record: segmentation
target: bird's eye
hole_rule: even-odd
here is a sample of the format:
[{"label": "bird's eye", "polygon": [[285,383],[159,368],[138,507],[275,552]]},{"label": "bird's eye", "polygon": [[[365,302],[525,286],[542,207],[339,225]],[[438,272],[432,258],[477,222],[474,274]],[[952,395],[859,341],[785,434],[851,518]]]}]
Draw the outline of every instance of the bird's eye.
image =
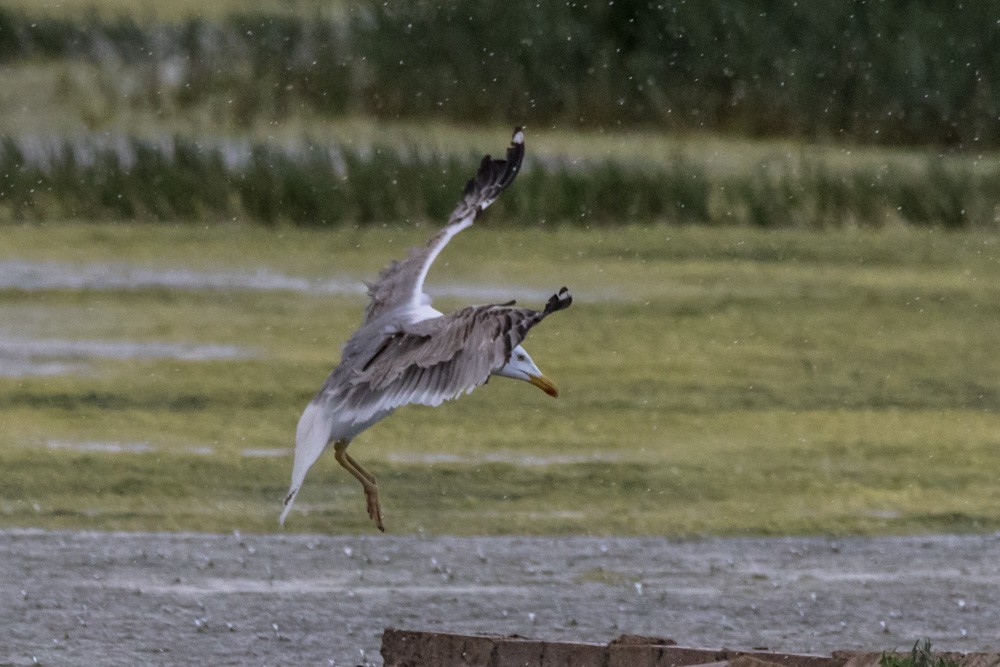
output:
[{"label": "bird's eye", "polygon": [[517,360],[521,361],[525,361],[525,355],[520,353],[518,354],[517,355]]}]

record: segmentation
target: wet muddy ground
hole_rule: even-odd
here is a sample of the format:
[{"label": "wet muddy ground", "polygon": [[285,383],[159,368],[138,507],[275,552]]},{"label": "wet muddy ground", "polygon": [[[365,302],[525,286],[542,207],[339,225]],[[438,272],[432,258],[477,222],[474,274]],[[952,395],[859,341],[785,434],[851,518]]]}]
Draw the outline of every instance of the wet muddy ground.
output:
[{"label": "wet muddy ground", "polygon": [[625,632],[670,637],[689,645],[826,653],[837,648],[908,649],[919,638],[931,638],[936,649],[996,650],[1000,588],[1000,535],[861,538],[752,538],[673,540],[659,538],[366,536],[162,534],[0,530],[0,665],[193,665],[379,664],[380,634],[385,627],[472,633],[512,633],[544,639],[604,642]]}]

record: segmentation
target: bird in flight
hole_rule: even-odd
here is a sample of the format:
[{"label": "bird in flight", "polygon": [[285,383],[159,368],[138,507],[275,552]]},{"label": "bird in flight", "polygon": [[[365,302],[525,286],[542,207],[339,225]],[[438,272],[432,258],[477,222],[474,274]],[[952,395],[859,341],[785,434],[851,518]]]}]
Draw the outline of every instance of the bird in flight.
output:
[{"label": "bird in flight", "polygon": [[540,371],[521,344],[531,328],[552,313],[570,306],[572,299],[565,286],[552,296],[542,310],[516,307],[515,302],[467,307],[446,315],[431,307],[431,299],[423,292],[424,279],[437,256],[455,235],[472,225],[479,215],[513,182],[522,165],[525,148],[522,128],[516,128],[504,160],[484,156],[474,177],[470,179],[446,226],[433,236],[425,247],[411,249],[407,258],[390,263],[368,287],[369,300],[362,323],[342,348],[341,360],[304,411],[298,422],[291,483],[279,521],[283,525],[308,471],[329,444],[333,443],[335,460],[363,485],[368,515],[381,531],[385,531],[376,478],[347,453],[348,446],[356,436],[405,404],[435,405],[473,391],[494,375],[529,382],[555,398],[558,394],[555,384]]}]

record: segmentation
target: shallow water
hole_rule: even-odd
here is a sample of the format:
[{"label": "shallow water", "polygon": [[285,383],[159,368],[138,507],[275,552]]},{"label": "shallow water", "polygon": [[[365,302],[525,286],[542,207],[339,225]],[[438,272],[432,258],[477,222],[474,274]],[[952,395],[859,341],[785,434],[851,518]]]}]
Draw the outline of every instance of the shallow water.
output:
[{"label": "shallow water", "polygon": [[50,441],[45,444],[49,449],[66,450],[93,453],[132,453],[136,454],[153,452],[157,449],[148,442],[109,442],[87,441],[78,442],[64,441]]},{"label": "shallow water", "polygon": [[[254,290],[290,291],[315,294],[364,295],[367,289],[363,279],[347,276],[318,279],[291,276],[265,269],[254,271],[228,271],[214,272],[175,268],[156,269],[121,263],[97,263],[79,264],[22,260],[0,261],[0,289],[34,291],[61,289],[80,290],[134,290],[156,288],[184,290]],[[554,290],[517,285],[450,284],[427,284],[427,291],[433,296],[492,301],[505,301],[515,298],[544,302]],[[610,292],[599,298],[611,298]]]},{"label": "shallow water", "polygon": [[79,264],[22,260],[0,261],[0,289],[14,289],[32,291],[55,289],[118,290],[165,288],[184,290],[286,290],[308,292],[312,291],[350,294],[354,293],[363,294],[365,290],[362,283],[348,279],[335,279],[323,281],[314,281],[299,277],[288,276],[263,269],[251,272],[210,272],[171,268],[156,269],[121,263],[97,263]]},{"label": "shallow water", "polygon": [[141,342],[131,341],[49,339],[37,339],[20,336],[12,336],[0,331],[0,376],[15,377],[85,373],[92,369],[90,361],[98,359],[133,360],[174,359],[184,361],[222,360],[251,358],[255,355],[248,349],[233,345],[195,344],[148,341]]},{"label": "shallow water", "polygon": [[[80,264],[16,259],[0,261],[0,290],[35,292],[48,290],[115,291],[162,289],[185,291],[289,291],[307,294],[356,296],[362,302],[367,288],[362,280],[344,276],[320,279],[291,276],[265,269],[253,271],[199,271],[182,268],[151,268],[124,263],[104,262]],[[242,359],[255,357],[253,352],[237,345],[172,343],[155,341],[75,340],[64,338],[36,338],[29,335],[32,331],[10,330],[18,323],[6,322],[7,330],[0,329],[0,377],[48,376],[86,373],[93,370],[92,361],[98,359],[171,359],[190,361]],[[517,285],[497,285],[452,283],[427,286],[431,295],[480,302],[500,302],[515,298],[528,302],[545,302],[553,290]],[[591,299],[619,299],[615,294],[588,294]]]},{"label": "shallow water", "polygon": [[[474,457],[442,453],[402,454],[390,454],[386,457],[389,462],[400,464],[455,464],[474,465],[480,463],[503,463],[516,466],[531,467],[541,467],[557,465],[569,465],[598,462],[619,462],[621,457],[613,453],[596,453],[590,454],[541,456],[507,450],[491,452]],[[54,440],[46,443],[47,448],[94,453],[128,453],[139,454],[156,452],[159,448],[147,442],[80,441]],[[293,447],[274,447],[270,448],[243,448],[240,453],[244,458],[280,458],[292,455]],[[215,448],[205,445],[186,447],[185,452],[204,455],[214,454]]]},{"label": "shallow water", "polygon": [[547,455],[543,456],[508,450],[496,450],[473,456],[435,452],[411,454],[407,453],[394,453],[387,456],[388,460],[395,463],[412,464],[445,464],[449,463],[462,464],[493,463],[503,463],[528,467],[537,467],[580,464],[600,462],[621,462],[621,456],[614,452],[598,452],[586,454],[562,455]]},{"label": "shallow water", "polygon": [[[88,441],[51,440],[45,443],[48,449],[63,450],[90,453],[141,454],[157,452],[160,448],[148,442]],[[277,458],[291,455],[291,448],[273,448],[269,449],[247,448],[240,451],[242,457],[249,458],[272,457]],[[215,448],[208,445],[191,445],[180,450],[186,453],[207,456],[215,454]]]}]

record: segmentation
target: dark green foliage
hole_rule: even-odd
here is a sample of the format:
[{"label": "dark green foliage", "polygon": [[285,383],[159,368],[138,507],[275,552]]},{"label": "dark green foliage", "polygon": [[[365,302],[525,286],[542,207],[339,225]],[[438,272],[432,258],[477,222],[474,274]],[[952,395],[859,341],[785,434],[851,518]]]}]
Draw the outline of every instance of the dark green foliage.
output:
[{"label": "dark green foliage", "polygon": [[130,18],[71,20],[0,9],[0,62],[24,58],[86,58],[104,68],[110,94],[116,94],[116,64],[151,63],[148,102],[160,111],[221,99],[233,100],[233,122],[282,118],[299,107],[316,114],[369,113],[387,118],[420,117],[472,123],[589,125],[613,128],[641,125],[680,131],[702,131],[893,144],[930,144],[978,149],[1000,145],[1000,33],[994,0],[967,0],[959,9],[933,0],[830,3],[818,0],[793,3],[729,0],[655,4],[637,0],[610,3],[484,2],[477,0],[391,3],[369,0],[353,5],[344,25],[316,16],[238,15],[211,24],[195,17],[179,24],[140,25]]},{"label": "dark green foliage", "polygon": [[730,130],[746,134],[849,138],[854,141],[996,145],[1000,137],[995,119],[1000,108],[1000,61],[994,57],[1000,42],[994,4],[985,0],[963,4],[961,11],[932,2],[777,3],[724,0],[658,4],[633,0],[611,3],[482,3],[475,0],[457,0],[442,7],[438,2],[374,3],[351,24],[358,50],[368,58],[372,75],[366,98],[369,107],[387,116],[434,113],[457,119],[478,118],[504,122],[512,118],[606,125],[656,124],[674,129]]},{"label": "dark green foliage", "polygon": [[[298,104],[321,114],[338,114],[347,111],[351,97],[350,83],[351,71],[347,65],[346,40],[341,28],[326,19],[307,20],[286,16],[232,16],[221,25],[213,25],[194,18],[181,27],[179,45],[184,65],[180,71],[180,79],[171,83],[159,80],[158,85],[170,92],[183,105],[196,104],[215,97],[234,99],[236,122],[247,124],[259,117],[284,119]],[[176,42],[176,30],[161,27],[169,44]]]},{"label": "dark green foliage", "polygon": [[0,8],[0,62],[9,61],[20,58],[45,57],[85,57],[100,58],[112,55],[129,62],[153,56],[154,35],[127,16],[121,16],[109,22],[95,15],[82,21],[51,16],[39,17],[29,17],[19,12]]}]

